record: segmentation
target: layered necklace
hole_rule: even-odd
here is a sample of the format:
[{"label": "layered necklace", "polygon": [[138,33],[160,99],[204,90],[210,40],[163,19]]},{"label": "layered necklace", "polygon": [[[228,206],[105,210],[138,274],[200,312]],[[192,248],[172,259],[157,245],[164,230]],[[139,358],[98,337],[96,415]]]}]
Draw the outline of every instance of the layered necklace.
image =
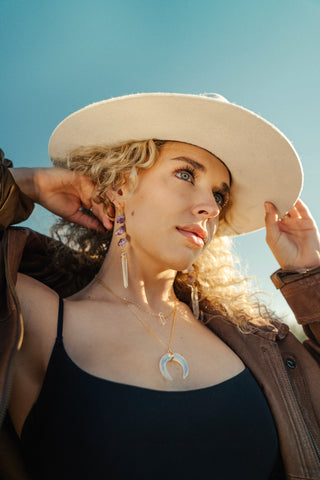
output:
[{"label": "layered necklace", "polygon": [[[189,375],[189,368],[186,359],[180,354],[172,351],[171,345],[172,346],[178,301],[176,298],[173,310],[170,313],[166,315],[161,312],[157,314],[151,311],[146,309],[141,305],[132,300],[122,297],[114,292],[109,286],[107,286],[103,280],[96,276],[95,277],[96,281],[111,294],[123,302],[146,330],[158,341],[166,348],[166,353],[162,355],[159,361],[159,369],[164,378],[168,380],[173,380],[167,369],[167,363],[173,361],[179,364],[183,370],[183,380]],[[170,338],[168,346],[161,339],[137,314],[130,306],[135,306],[146,313],[154,317],[158,317],[162,326],[166,324],[166,320],[173,316]]]}]

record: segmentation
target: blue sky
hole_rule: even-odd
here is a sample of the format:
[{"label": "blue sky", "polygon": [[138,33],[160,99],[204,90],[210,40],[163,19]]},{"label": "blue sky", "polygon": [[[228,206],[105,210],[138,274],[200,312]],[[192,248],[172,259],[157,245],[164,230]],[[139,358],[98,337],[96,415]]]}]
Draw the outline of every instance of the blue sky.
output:
[{"label": "blue sky", "polygon": [[[0,146],[17,166],[50,166],[47,147],[51,132],[64,117],[89,103],[113,96],[139,92],[159,91],[189,93],[218,92],[233,102],[244,106],[262,115],[282,130],[293,143],[301,158],[305,172],[305,184],[302,197],[309,205],[318,223],[320,219],[319,190],[320,167],[319,162],[320,60],[320,0],[226,0],[222,1],[208,0],[134,0],[92,1],[76,0],[0,0],[1,113],[0,126]],[[272,296],[274,309],[281,314],[289,315],[280,294],[274,291],[268,275],[278,267],[264,242],[264,231],[237,239],[236,246],[238,254],[248,268],[248,274],[257,276],[260,288]],[[38,209],[28,225],[46,232],[50,218]]]}]

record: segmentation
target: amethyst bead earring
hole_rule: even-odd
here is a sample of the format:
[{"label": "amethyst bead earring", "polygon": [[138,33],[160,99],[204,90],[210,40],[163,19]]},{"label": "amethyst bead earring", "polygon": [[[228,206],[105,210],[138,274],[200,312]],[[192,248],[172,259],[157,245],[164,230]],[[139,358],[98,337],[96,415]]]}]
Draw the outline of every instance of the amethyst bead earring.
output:
[{"label": "amethyst bead earring", "polygon": [[125,223],[125,215],[123,214],[119,214],[121,215],[116,216],[116,224],[120,226],[115,230],[114,234],[115,236],[119,236],[121,237],[117,243],[121,250],[121,259],[122,271],[124,289],[128,287],[128,277],[127,254],[126,247],[127,243]]}]

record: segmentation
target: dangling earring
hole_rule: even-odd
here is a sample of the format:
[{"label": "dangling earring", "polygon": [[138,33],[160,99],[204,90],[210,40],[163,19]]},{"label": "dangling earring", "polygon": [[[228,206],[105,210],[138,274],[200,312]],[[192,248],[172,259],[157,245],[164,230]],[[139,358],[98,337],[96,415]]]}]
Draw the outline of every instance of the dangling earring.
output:
[{"label": "dangling earring", "polygon": [[122,271],[124,289],[128,287],[128,277],[127,254],[126,247],[127,243],[125,223],[125,217],[123,209],[120,214],[115,217],[116,224],[121,225],[115,230],[114,234],[121,237],[117,244],[121,250],[121,257]]},{"label": "dangling earring", "polygon": [[199,300],[198,291],[195,273],[194,267],[192,265],[187,271],[188,275],[188,279],[189,285],[191,289],[191,302],[193,314],[196,319],[199,319]]}]

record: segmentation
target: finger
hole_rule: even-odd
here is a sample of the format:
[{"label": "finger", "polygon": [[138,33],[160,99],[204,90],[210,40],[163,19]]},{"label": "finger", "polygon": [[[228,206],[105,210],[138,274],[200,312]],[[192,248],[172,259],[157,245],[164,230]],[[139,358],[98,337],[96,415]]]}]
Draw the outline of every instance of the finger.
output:
[{"label": "finger", "polygon": [[277,211],[277,210],[274,205],[270,202],[265,202],[264,207],[265,205],[265,214],[266,236],[266,240],[269,245],[276,240],[279,236],[279,217]]},{"label": "finger", "polygon": [[294,219],[301,218],[300,214],[298,210],[294,205],[282,218],[282,221],[285,221],[287,219]]},{"label": "finger", "polygon": [[92,208],[92,212],[100,221],[107,230],[112,230],[113,226],[113,222],[111,218],[107,216],[105,211],[105,207],[102,203],[98,204],[94,202],[93,201]]},{"label": "finger", "polygon": [[73,183],[73,187],[77,190],[81,203],[85,208],[89,210],[91,207],[92,199],[95,189],[95,185],[92,181],[91,179],[84,175],[76,175],[75,179]]},{"label": "finger", "polygon": [[300,228],[304,227],[305,228],[310,228],[317,229],[317,226],[315,221],[310,212],[310,211],[306,205],[299,199],[295,204],[294,207],[297,212],[299,221]]},{"label": "finger", "polygon": [[310,211],[304,202],[300,199],[299,198],[295,204],[296,209],[298,210],[301,217],[302,218],[307,219],[305,218],[309,218],[313,219],[312,215],[311,215]]},{"label": "finger", "polygon": [[271,223],[278,222],[279,218],[278,212],[275,206],[270,202],[266,202],[264,203],[265,211],[265,215],[266,213],[265,220],[269,223]]},{"label": "finger", "polygon": [[84,227],[90,229],[96,230],[100,232],[104,232],[105,230],[103,226],[99,221],[99,220],[92,217],[86,214],[79,210],[72,215],[67,218],[68,221],[75,223]]}]

